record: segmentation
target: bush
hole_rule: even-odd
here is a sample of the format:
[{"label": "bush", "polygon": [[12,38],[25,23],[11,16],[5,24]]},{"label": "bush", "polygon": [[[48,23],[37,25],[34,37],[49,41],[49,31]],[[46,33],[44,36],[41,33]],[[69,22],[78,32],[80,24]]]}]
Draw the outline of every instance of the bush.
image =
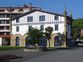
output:
[{"label": "bush", "polygon": [[83,35],[79,37],[81,38],[79,39],[83,40]]}]

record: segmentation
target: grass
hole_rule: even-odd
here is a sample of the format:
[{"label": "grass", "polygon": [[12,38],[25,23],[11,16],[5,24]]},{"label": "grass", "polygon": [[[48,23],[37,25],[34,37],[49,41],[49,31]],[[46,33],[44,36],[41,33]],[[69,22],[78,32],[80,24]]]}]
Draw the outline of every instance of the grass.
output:
[{"label": "grass", "polygon": [[21,47],[11,46],[0,46],[0,50],[12,50],[24,48],[25,47]]}]

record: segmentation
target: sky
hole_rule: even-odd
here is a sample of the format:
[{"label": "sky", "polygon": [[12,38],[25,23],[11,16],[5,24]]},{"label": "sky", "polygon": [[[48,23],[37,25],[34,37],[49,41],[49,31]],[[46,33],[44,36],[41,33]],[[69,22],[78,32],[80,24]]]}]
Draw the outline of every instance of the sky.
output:
[{"label": "sky", "polygon": [[9,6],[21,6],[25,4],[29,5],[28,4],[28,3],[32,3],[32,5],[36,7],[40,7],[44,9],[45,10],[57,13],[63,14],[64,12],[64,7],[66,4],[67,14],[68,15],[70,15],[70,10],[72,10],[72,15],[74,19],[81,18],[83,18],[83,0],[0,0],[0,7],[2,7],[6,6],[4,7]]}]

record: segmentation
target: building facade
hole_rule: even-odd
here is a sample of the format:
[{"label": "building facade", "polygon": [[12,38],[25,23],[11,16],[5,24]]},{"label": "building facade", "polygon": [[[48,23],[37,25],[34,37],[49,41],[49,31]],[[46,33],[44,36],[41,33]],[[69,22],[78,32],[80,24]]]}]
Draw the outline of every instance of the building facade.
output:
[{"label": "building facade", "polygon": [[[70,17],[66,15],[66,13],[62,15],[63,14],[59,14],[55,13],[42,10],[33,10],[31,11],[26,13],[20,16],[19,16],[12,20],[12,33],[11,42],[11,46],[26,46],[26,39],[28,35],[25,34],[29,31],[27,30],[32,27],[37,28],[43,31],[44,32],[45,32],[45,28],[47,28],[49,26],[53,28],[53,30],[52,35],[50,40],[51,42],[50,43],[50,47],[55,47],[56,45],[55,37],[56,37],[58,33],[65,34],[67,39],[70,39],[71,35],[71,18]],[[66,47],[67,40],[65,40],[63,46],[64,47]],[[47,43],[47,48],[48,46],[48,41]]]},{"label": "building facade", "polygon": [[0,46],[5,45],[10,45],[11,38],[12,24],[10,17],[11,19],[13,16],[13,18],[17,16],[21,15],[31,10],[37,9],[41,9],[37,7],[33,7],[30,3],[29,5],[25,5],[20,7],[0,7]]}]

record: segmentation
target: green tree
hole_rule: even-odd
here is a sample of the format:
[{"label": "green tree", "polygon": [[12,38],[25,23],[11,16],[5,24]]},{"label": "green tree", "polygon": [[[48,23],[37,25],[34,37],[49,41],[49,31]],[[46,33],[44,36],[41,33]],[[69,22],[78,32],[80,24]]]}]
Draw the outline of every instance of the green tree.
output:
[{"label": "green tree", "polygon": [[74,40],[75,40],[79,38],[80,38],[80,28],[76,26],[74,26],[72,30],[72,35]]},{"label": "green tree", "polygon": [[50,46],[50,42],[51,36],[53,29],[52,27],[48,26],[48,27],[44,29],[46,30],[45,34],[47,38],[49,43],[49,48]]},{"label": "green tree", "polygon": [[31,27],[33,28],[30,28],[28,31],[28,35],[32,38],[33,44],[35,44],[36,47],[36,44],[40,43],[39,42],[39,38],[43,36],[43,31],[42,33],[39,29],[35,28]]},{"label": "green tree", "polygon": [[80,34],[80,30],[83,29],[83,18],[79,18],[81,19],[73,19],[72,24],[72,35],[74,40],[75,38],[75,40],[80,37],[81,37]]},{"label": "green tree", "polygon": [[60,33],[58,33],[59,40],[57,41],[59,44],[61,49],[61,44],[62,46],[65,40],[65,35]]}]

